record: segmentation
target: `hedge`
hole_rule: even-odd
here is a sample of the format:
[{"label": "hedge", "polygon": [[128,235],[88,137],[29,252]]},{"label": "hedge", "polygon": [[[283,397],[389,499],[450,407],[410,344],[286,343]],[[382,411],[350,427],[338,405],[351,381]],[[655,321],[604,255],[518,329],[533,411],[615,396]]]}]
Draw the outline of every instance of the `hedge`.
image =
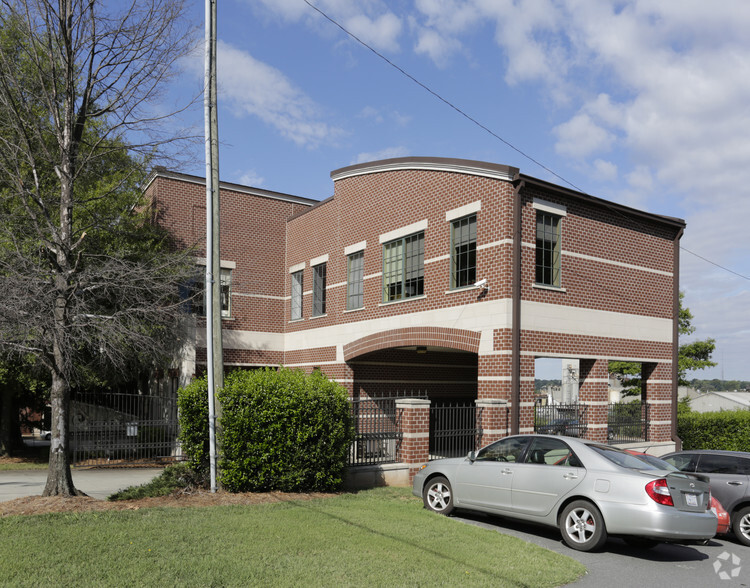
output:
[{"label": "hedge", "polygon": [[750,451],[750,410],[739,410],[703,413],[691,412],[679,415],[677,425],[677,434],[682,440],[684,450],[697,449],[705,449],[743,451]]},{"label": "hedge", "polygon": [[[278,370],[268,369],[235,371],[226,375],[224,389],[217,391],[217,399],[221,403],[219,481],[225,489],[233,492],[252,491],[330,491],[342,487],[348,461],[348,454],[353,437],[351,411],[346,390],[317,371],[311,375],[283,368]],[[193,465],[206,467],[208,463],[208,440],[206,384],[203,378],[180,391],[181,437],[183,447]]]},{"label": "hedge", "polygon": [[190,465],[197,473],[209,467],[209,436],[208,413],[208,391],[207,376],[190,381],[189,385],[178,390],[178,402],[179,424],[180,428],[179,439],[183,453],[187,456]]}]

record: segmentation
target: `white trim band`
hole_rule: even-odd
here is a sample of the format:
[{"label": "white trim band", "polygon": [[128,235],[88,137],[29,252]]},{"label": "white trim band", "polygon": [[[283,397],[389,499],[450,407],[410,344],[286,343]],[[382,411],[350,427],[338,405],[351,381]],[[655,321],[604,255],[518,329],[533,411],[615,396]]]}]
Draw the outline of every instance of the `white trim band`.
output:
[{"label": "white trim band", "polygon": [[533,198],[533,208],[544,212],[548,212],[560,216],[566,216],[567,214],[566,207],[562,205],[547,201],[537,198]]},{"label": "white trim band", "polygon": [[344,253],[346,256],[362,251],[366,249],[367,242],[366,240],[348,246],[344,248]]},{"label": "white trim band", "polygon": [[475,213],[481,210],[481,200],[447,211],[446,210],[445,217],[447,222],[449,222]]},{"label": "white trim band", "polygon": [[426,230],[428,226],[428,219],[424,219],[422,220],[389,232],[379,235],[379,243],[382,244]]}]

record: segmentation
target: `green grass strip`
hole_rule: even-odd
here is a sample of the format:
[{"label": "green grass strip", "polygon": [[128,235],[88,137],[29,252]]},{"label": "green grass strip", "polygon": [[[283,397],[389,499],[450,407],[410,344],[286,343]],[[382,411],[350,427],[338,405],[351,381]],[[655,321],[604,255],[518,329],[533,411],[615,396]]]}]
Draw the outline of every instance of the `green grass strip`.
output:
[{"label": "green grass strip", "polygon": [[274,504],[175,509],[166,508],[0,518],[0,583],[4,586],[269,586],[432,586],[439,585],[474,586],[553,587],[571,582],[585,573],[585,568],[574,560],[520,540],[430,513],[422,508],[421,502],[402,488],[384,488],[330,498]]}]

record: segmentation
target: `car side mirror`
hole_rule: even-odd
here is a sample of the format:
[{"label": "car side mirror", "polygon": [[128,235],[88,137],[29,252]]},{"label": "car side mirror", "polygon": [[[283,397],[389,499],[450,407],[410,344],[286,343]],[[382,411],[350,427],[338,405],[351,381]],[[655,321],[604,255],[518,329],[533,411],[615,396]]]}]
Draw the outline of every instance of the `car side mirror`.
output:
[{"label": "car side mirror", "polygon": [[470,461],[473,462],[476,460],[476,452],[474,451],[470,451],[472,452],[469,452],[468,456],[467,456]]}]

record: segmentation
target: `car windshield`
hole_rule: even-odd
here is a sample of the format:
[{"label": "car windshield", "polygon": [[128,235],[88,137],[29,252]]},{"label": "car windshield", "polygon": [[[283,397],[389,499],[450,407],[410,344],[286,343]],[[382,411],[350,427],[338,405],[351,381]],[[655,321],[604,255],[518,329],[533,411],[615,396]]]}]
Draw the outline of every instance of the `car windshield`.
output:
[{"label": "car windshield", "polygon": [[660,470],[665,468],[658,467],[634,455],[628,453],[622,450],[611,447],[600,445],[589,445],[589,447],[610,461],[622,467],[639,470]]}]

